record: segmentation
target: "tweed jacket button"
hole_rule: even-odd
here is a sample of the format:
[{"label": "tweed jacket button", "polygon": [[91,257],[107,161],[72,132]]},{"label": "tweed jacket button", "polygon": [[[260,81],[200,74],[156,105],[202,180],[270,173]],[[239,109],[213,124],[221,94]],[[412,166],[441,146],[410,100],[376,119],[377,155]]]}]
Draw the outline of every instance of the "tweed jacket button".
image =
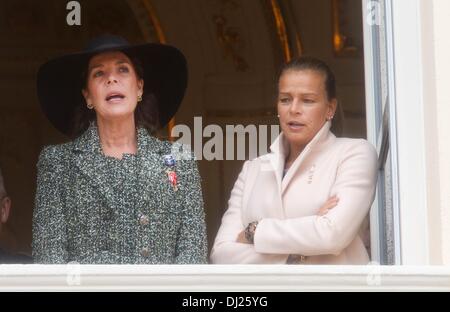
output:
[{"label": "tweed jacket button", "polygon": [[145,247],[141,249],[141,255],[144,257],[148,257],[149,255],[149,249],[146,247]]},{"label": "tweed jacket button", "polygon": [[143,226],[148,225],[149,223],[149,217],[145,215],[142,215],[139,220],[140,224]]}]

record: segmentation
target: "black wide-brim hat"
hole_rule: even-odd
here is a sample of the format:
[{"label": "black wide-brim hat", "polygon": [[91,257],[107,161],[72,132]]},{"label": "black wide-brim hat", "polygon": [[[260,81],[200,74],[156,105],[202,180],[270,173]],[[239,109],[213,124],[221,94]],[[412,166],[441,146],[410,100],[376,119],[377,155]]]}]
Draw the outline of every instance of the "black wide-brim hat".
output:
[{"label": "black wide-brim hat", "polygon": [[39,68],[37,76],[37,93],[42,110],[52,124],[60,131],[65,134],[70,135],[71,129],[71,123],[76,107],[85,102],[81,92],[84,82],[82,74],[87,68],[89,60],[96,54],[109,51],[119,51],[131,58],[137,58],[143,67],[144,95],[150,91],[157,98],[158,106],[159,127],[165,126],[175,114],[182,101],[187,85],[187,63],[185,57],[177,48],[167,45],[151,43],[136,45],[131,45],[123,38],[111,35],[103,35],[90,41],[85,49],[81,52],[62,56],[48,61]]}]

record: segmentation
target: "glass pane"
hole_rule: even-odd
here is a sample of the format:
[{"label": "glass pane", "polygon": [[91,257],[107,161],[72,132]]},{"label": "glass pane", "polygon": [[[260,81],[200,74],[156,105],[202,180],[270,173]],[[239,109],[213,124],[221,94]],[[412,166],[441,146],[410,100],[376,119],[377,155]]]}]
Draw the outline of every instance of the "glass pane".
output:
[{"label": "glass pane", "polygon": [[387,40],[386,39],[386,11],[385,0],[371,2],[372,7],[377,11],[377,21],[372,27],[373,62],[374,74],[374,89],[375,119],[377,134],[377,148],[380,152],[379,165],[378,198],[379,238],[380,260],[381,264],[395,264],[394,222],[393,217],[391,158],[389,136],[389,102],[388,79]]}]

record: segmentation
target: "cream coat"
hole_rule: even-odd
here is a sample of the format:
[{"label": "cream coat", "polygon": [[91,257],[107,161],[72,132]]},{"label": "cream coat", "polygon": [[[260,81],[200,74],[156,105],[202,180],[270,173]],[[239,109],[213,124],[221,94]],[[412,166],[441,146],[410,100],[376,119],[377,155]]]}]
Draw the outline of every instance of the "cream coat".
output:
[{"label": "cream coat", "polygon": [[[211,253],[211,262],[218,264],[285,264],[289,254],[305,256],[301,263],[310,264],[367,264],[369,259],[362,237],[368,230],[366,223],[369,211],[375,195],[377,176],[377,153],[371,144],[361,139],[336,138],[330,131],[330,124],[328,121],[294,162],[283,179],[283,170],[287,147],[282,133],[271,147],[271,153],[245,163],[232,191],[228,208],[224,216]],[[254,238],[254,245],[237,243],[236,238],[247,224],[255,220],[259,221]],[[321,207],[332,195],[337,195],[340,203],[323,216],[316,215]]]}]

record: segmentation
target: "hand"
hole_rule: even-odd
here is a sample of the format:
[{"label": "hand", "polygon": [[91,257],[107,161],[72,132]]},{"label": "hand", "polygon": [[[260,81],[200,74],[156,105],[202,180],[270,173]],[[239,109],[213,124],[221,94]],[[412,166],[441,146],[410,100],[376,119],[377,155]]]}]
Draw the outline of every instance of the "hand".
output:
[{"label": "hand", "polygon": [[318,214],[316,215],[322,216],[328,213],[328,211],[338,205],[339,199],[337,196],[332,196],[334,197],[329,198],[325,203],[319,210]]},{"label": "hand", "polygon": [[236,240],[236,242],[240,243],[249,244],[251,243],[249,242],[248,241],[245,236],[245,230],[244,230],[240,232]]}]

